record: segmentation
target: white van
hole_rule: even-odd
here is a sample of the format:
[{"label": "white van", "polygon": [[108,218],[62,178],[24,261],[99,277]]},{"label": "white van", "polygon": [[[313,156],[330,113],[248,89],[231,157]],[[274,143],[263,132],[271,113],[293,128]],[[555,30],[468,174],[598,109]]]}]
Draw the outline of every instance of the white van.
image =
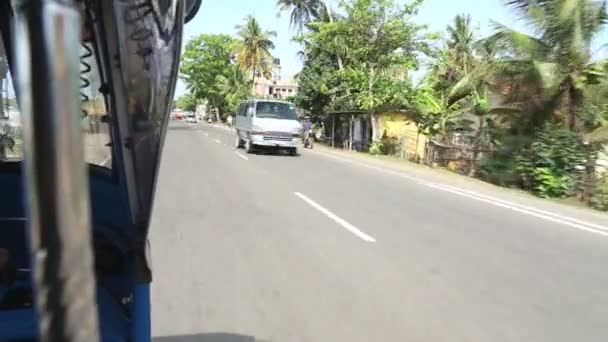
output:
[{"label": "white van", "polygon": [[301,124],[298,120],[295,105],[286,101],[256,99],[243,102],[240,106],[235,117],[235,124],[236,140],[235,144],[236,148],[244,147],[249,154],[256,149],[266,148],[280,150],[287,150],[292,155],[297,155],[297,151],[300,141]]}]

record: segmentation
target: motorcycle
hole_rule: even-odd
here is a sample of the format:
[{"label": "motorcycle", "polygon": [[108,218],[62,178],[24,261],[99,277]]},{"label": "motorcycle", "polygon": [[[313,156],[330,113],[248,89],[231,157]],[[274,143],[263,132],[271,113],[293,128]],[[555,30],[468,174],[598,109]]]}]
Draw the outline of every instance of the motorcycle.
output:
[{"label": "motorcycle", "polygon": [[313,148],[312,129],[308,130],[309,131],[304,132],[303,140],[303,144],[304,148],[314,149]]}]

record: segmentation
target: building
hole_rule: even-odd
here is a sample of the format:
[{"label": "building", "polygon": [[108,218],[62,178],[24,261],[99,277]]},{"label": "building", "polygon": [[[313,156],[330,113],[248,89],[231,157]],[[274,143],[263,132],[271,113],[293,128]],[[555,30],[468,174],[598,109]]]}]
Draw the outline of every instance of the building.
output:
[{"label": "building", "polygon": [[297,81],[293,78],[282,79],[281,74],[281,68],[280,59],[276,58],[273,61],[272,74],[270,78],[256,77],[254,81],[254,96],[266,98],[285,99],[297,95],[298,89]]},{"label": "building", "polygon": [[286,99],[293,96],[297,95],[298,89],[297,82],[293,78],[281,80],[282,79],[277,79],[271,80],[263,78],[256,78],[255,89],[255,96],[259,97],[281,99]]}]

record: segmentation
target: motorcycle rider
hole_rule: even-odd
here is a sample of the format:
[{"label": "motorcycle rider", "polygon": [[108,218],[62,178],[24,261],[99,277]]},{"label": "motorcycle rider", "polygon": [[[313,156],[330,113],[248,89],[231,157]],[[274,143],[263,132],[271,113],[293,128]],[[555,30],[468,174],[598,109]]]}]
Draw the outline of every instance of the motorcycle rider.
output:
[{"label": "motorcycle rider", "polygon": [[233,123],[233,118],[231,114],[230,113],[227,117],[227,122],[229,127],[232,127]]},{"label": "motorcycle rider", "polygon": [[303,124],[303,140],[304,146],[305,148],[310,147],[312,147],[311,135],[312,129],[312,123],[310,119],[310,116],[305,116]]}]

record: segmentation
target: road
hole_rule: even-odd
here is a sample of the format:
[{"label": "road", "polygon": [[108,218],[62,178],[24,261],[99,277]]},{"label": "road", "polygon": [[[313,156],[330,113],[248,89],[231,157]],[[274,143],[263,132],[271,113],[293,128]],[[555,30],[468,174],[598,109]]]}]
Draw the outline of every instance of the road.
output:
[{"label": "road", "polygon": [[336,158],[319,151],[303,151],[301,156],[249,154],[234,149],[232,132],[204,124],[188,126],[172,122],[167,135],[151,233],[152,259],[155,277],[152,288],[153,335],[156,342],[197,341],[219,342],[290,341],[312,342],[363,341],[494,341],[608,341],[608,234],[601,218],[558,216],[509,204],[423,180],[415,176]]}]

